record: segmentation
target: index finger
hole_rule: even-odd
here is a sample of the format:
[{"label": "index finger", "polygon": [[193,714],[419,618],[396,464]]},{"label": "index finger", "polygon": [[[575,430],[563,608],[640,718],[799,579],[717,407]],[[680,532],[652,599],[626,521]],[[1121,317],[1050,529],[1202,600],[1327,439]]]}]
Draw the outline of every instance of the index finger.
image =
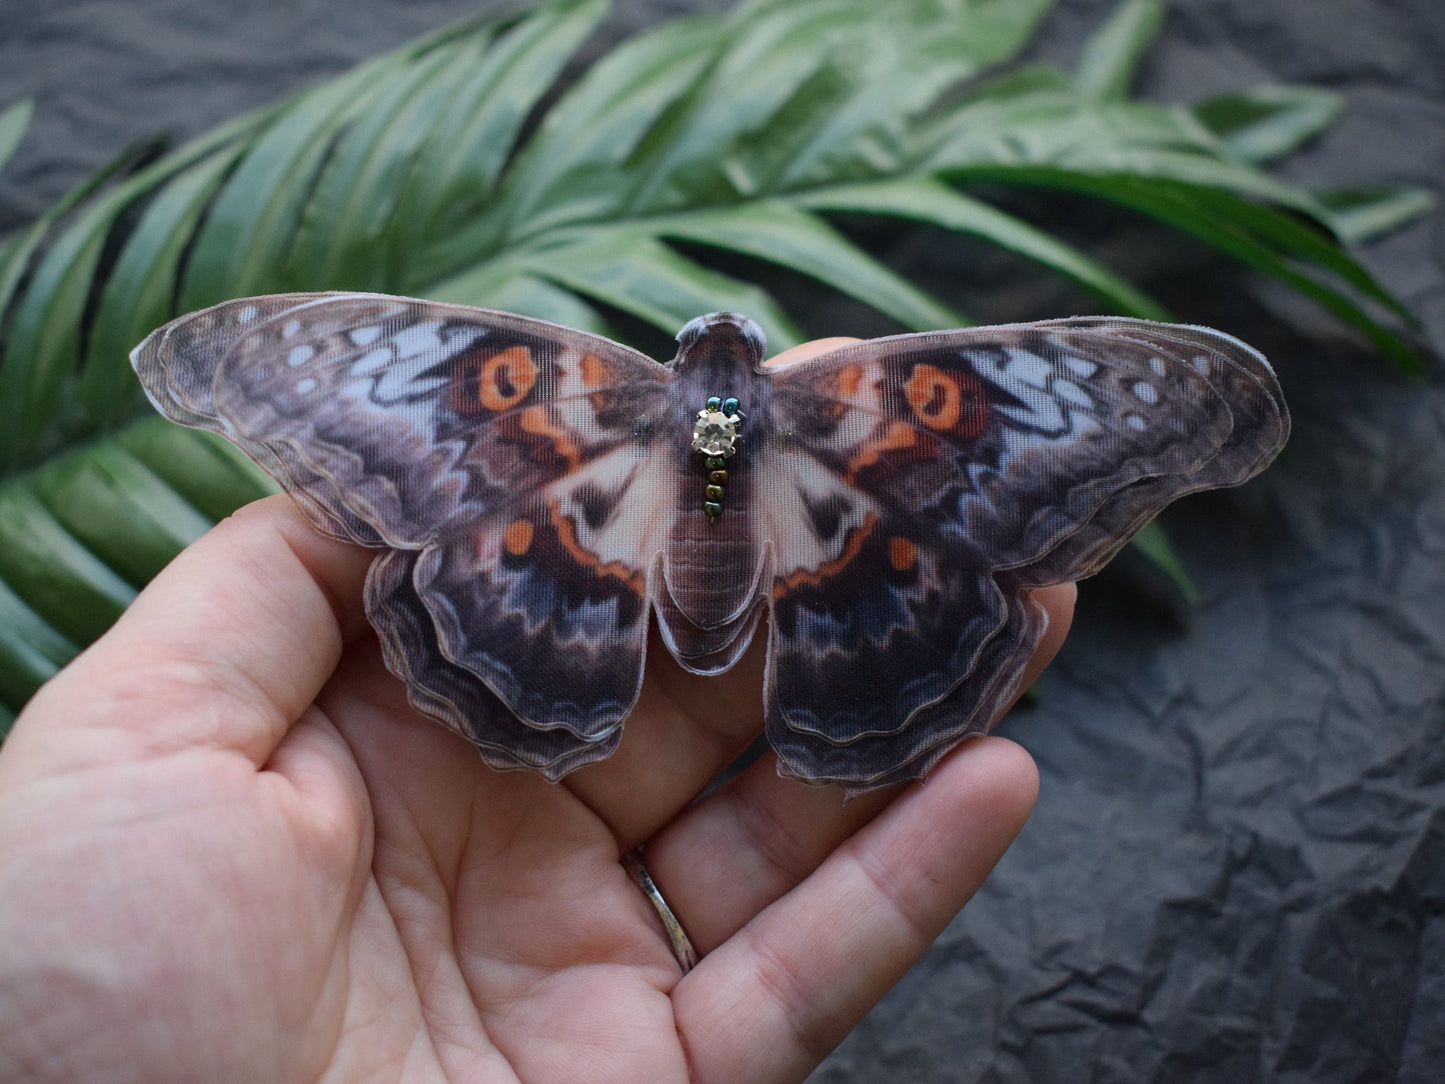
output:
[{"label": "index finger", "polygon": [[361,590],[374,551],[328,539],[312,528],[289,498],[276,496],[254,503],[222,522],[184,551],[155,578],[106,634],[38,692],[18,719],[8,744],[24,744],[65,730],[78,740],[52,745],[80,758],[121,744],[156,751],[193,746],[235,749],[261,765],[333,672],[345,642],[366,631]]}]

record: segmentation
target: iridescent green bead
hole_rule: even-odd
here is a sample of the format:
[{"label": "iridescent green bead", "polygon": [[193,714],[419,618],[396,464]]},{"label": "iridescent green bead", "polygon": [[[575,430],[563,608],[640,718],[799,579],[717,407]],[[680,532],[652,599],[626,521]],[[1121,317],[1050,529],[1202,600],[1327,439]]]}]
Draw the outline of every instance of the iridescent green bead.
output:
[{"label": "iridescent green bead", "polygon": [[708,475],[708,482],[713,485],[720,486],[725,485],[728,480],[728,471],[724,469],[714,469]]},{"label": "iridescent green bead", "polygon": [[712,502],[721,502],[724,496],[724,491],[722,486],[716,485],[707,485],[704,494],[707,501]]},{"label": "iridescent green bead", "polygon": [[706,411],[716,412],[722,410],[722,401],[720,397],[716,396],[711,396],[706,401]]},{"label": "iridescent green bead", "polygon": [[722,504],[717,502],[705,502],[704,508],[708,516],[714,518],[720,516],[723,510]]},{"label": "iridescent green bead", "polygon": [[731,416],[738,413],[740,406],[739,400],[735,397],[728,397],[721,403],[721,409],[724,414]]},{"label": "iridescent green bead", "polygon": [[707,457],[705,461],[705,466],[710,470],[717,470],[725,468],[727,464],[726,458],[718,456]]}]

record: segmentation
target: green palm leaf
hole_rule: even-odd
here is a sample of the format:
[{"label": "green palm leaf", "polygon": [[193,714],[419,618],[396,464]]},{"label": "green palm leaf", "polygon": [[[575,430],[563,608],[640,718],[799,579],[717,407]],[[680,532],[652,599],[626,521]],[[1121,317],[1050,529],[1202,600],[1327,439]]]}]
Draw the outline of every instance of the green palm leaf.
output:
[{"label": "green palm leaf", "polygon": [[[1312,88],[1257,88],[1179,108],[1129,98],[1133,69],[1159,26],[1163,0],[1124,0],[1084,49],[1076,73],[1038,65],[1009,67],[1049,8],[1048,0],[747,0],[732,15],[679,18],[617,45],[557,95],[562,68],[606,14],[605,0],[558,0],[532,12],[450,27],[226,126],[136,170],[137,151],[127,152],[0,250],[0,723],[51,673],[110,624],[148,577],[212,521],[272,487],[231,447],[151,417],[125,360],[130,346],[169,316],[237,295],[295,289],[365,288],[499,307],[603,332],[622,315],[670,332],[698,313],[723,306],[749,311],[779,347],[803,337],[773,270],[859,300],[908,330],[967,323],[971,315],[873,256],[850,230],[862,218],[985,240],[1074,282],[1115,313],[1166,318],[1162,305],[1100,262],[967,189],[980,183],[1070,189],[1150,215],[1291,284],[1363,331],[1401,368],[1416,366],[1407,315],[1342,248],[1340,240],[1399,225],[1428,205],[1419,193],[1380,189],[1312,195],[1261,170],[1333,121],[1339,102]],[[22,137],[29,113],[24,103],[0,114],[0,165]],[[1147,535],[1151,560],[1182,576],[1161,532]]]}]

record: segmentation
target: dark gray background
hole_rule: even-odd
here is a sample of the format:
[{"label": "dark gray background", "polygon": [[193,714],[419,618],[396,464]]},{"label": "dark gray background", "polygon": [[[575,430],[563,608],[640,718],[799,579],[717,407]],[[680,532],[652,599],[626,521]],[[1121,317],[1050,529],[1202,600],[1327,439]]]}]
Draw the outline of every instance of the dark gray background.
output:
[{"label": "dark gray background", "polygon": [[[1277,466],[1245,490],[1186,500],[1165,518],[1204,599],[1190,611],[1139,560],[1127,557],[1084,589],[1074,637],[1042,685],[1042,698],[1003,726],[1039,759],[1044,785],[1037,812],[987,888],[903,982],[817,1072],[815,1081],[1438,1081],[1445,1078],[1445,412],[1441,388],[1398,380],[1320,312],[1184,243],[1079,203],[1029,204],[1056,224],[1094,235],[1108,260],[1135,273],[1191,321],[1215,322],[1263,347],[1279,368],[1296,417],[1296,436]],[[0,182],[0,231],[18,226],[129,141],[160,132],[184,137],[478,7],[463,0],[243,0],[226,4],[176,0],[0,0],[0,103],[34,96],[37,122]],[[1438,187],[1445,174],[1445,5],[1436,0],[1176,0],[1161,43],[1146,61],[1143,89],[1174,101],[1257,82],[1298,81],[1337,87],[1349,102],[1343,121],[1283,170],[1290,178],[1322,186],[1387,181]],[[1440,213],[1363,250],[1370,267],[1423,317],[1434,343],[1445,343],[1445,230]],[[983,318],[1059,315],[1060,291],[1032,276],[998,276],[930,254],[955,281],[937,287],[950,302]],[[1061,61],[1112,6],[1111,0],[1064,0],[1047,25],[1037,53]],[[622,0],[591,50],[698,3]]]}]

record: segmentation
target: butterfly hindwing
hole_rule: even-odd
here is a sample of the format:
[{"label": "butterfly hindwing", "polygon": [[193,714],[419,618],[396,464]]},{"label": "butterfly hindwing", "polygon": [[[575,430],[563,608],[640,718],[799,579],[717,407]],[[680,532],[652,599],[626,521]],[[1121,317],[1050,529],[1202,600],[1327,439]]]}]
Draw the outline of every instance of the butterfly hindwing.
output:
[{"label": "butterfly hindwing", "polygon": [[662,461],[644,448],[625,442],[537,492],[531,500],[508,503],[469,522],[451,525],[423,549],[415,569],[415,587],[434,618],[440,651],[451,661],[482,677],[528,725],[567,729],[592,742],[619,726],[636,700],[643,672],[654,556],[662,544],[663,524],[651,512],[650,494],[668,485]]},{"label": "butterfly hindwing", "polygon": [[846,743],[836,742],[827,734],[794,726],[778,712],[770,714],[767,721],[768,740],[778,753],[781,770],[802,780],[827,779],[851,792],[922,778],[943,755],[965,737],[985,733],[1016,692],[1018,678],[1047,626],[1047,613],[1027,594],[1013,596],[1006,572],[1000,585],[1001,597],[1009,599],[1002,625],[981,644],[970,669],[945,697],[924,707],[899,728],[885,732],[865,734]]},{"label": "butterfly hindwing", "polygon": [[586,738],[564,727],[540,728],[523,723],[475,673],[450,661],[439,650],[420,650],[417,646],[435,640],[434,619],[418,595],[413,580],[417,554],[407,550],[387,550],[373,562],[366,583],[366,607],[380,639],[387,667],[405,682],[411,703],[426,714],[445,723],[476,745],[484,760],[495,768],[532,768],[553,781],[582,765],[609,756],[621,739],[621,725]]}]

